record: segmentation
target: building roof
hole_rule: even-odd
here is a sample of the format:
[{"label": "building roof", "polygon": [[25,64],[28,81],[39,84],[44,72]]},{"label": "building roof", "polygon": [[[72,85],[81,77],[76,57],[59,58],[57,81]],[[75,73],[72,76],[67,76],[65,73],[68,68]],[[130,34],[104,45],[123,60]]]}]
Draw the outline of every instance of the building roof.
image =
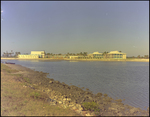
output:
[{"label": "building roof", "polygon": [[95,52],[92,54],[101,54],[103,53]]},{"label": "building roof", "polygon": [[124,54],[126,53],[122,53],[118,51],[111,51],[107,54]]},{"label": "building roof", "polygon": [[33,52],[46,52],[43,50],[41,51],[30,51]]}]

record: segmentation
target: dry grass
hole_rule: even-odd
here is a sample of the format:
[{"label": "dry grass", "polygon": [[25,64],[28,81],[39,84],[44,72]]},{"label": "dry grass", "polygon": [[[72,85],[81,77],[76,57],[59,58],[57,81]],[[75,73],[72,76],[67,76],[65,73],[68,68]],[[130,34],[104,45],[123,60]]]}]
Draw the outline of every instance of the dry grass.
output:
[{"label": "dry grass", "polygon": [[[1,115],[4,116],[47,116],[45,115],[52,116],[60,116],[58,115],[65,116],[78,116],[80,115],[76,113],[68,108],[64,109],[55,105],[50,105],[44,100],[48,97],[47,96],[45,93],[36,91],[35,90],[28,87],[23,87],[24,83],[17,80],[15,80],[21,76],[17,75],[12,75],[11,73],[17,72],[17,70],[13,70],[3,64],[1,64]],[[24,79],[28,81],[27,77],[26,79],[25,77]]]}]

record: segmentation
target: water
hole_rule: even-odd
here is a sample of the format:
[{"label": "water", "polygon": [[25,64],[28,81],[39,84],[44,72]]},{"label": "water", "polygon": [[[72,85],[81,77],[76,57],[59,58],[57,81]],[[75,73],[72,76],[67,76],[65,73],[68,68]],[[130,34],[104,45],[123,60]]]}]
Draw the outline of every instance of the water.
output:
[{"label": "water", "polygon": [[[29,68],[34,69],[37,71],[41,71],[49,73],[50,75],[49,77],[59,81],[61,82],[65,82],[66,84],[71,85],[70,83],[72,83],[72,85],[75,85],[80,87],[84,87],[90,89],[94,94],[100,92],[104,94],[108,94],[108,96],[113,98],[116,99],[125,99],[124,104],[127,104],[138,108],[138,107],[144,110],[148,108],[149,106],[149,62],[128,62],[122,61],[124,62],[119,61],[115,62],[105,61],[80,62],[60,61],[49,61],[29,60],[6,60],[9,62],[14,62],[21,65]],[[143,107],[145,106],[146,108]]]}]

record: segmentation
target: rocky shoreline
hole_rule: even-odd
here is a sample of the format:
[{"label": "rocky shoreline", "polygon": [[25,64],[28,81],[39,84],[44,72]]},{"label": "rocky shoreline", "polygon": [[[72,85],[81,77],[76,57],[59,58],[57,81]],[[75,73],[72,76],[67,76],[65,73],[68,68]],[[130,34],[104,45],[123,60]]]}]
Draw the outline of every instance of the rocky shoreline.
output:
[{"label": "rocky shoreline", "polygon": [[[69,107],[70,108],[78,113],[83,116],[93,115],[102,116],[149,116],[149,108],[148,106],[147,110],[141,110],[140,108],[136,108],[128,105],[125,105],[123,104],[121,99],[119,99],[115,100],[105,94],[100,93],[94,94],[89,90],[87,89],[86,91],[76,86],[72,85],[70,86],[64,83],[65,82],[60,83],[60,82],[50,78],[47,78],[48,73],[45,73],[32,70],[28,68],[24,67],[20,65],[15,65],[7,64],[7,66],[12,67],[10,68],[18,70],[20,71],[16,74],[21,74],[19,78],[15,80],[21,81],[20,82],[25,79],[22,78],[25,77],[28,79],[25,84],[26,85],[23,85],[24,88],[29,87],[35,90],[41,91],[47,94],[47,98],[45,101],[50,104],[53,105],[57,105],[62,107],[65,108]],[[93,109],[91,108],[87,110],[84,104],[85,103],[92,103],[95,102],[93,103],[98,105],[96,106],[94,106]],[[94,111],[94,108],[99,109],[96,111]]]}]

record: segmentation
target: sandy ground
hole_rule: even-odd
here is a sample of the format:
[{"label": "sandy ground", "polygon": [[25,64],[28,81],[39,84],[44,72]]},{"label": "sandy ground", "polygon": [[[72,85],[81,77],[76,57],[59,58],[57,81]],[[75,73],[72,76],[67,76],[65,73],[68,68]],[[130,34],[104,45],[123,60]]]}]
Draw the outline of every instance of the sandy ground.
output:
[{"label": "sandy ground", "polygon": [[56,61],[61,60],[74,61],[125,61],[138,62],[149,62],[149,59],[59,59],[47,58],[43,58],[33,59],[29,59],[15,58],[1,58],[3,61],[3,59],[10,60],[51,60]]}]

